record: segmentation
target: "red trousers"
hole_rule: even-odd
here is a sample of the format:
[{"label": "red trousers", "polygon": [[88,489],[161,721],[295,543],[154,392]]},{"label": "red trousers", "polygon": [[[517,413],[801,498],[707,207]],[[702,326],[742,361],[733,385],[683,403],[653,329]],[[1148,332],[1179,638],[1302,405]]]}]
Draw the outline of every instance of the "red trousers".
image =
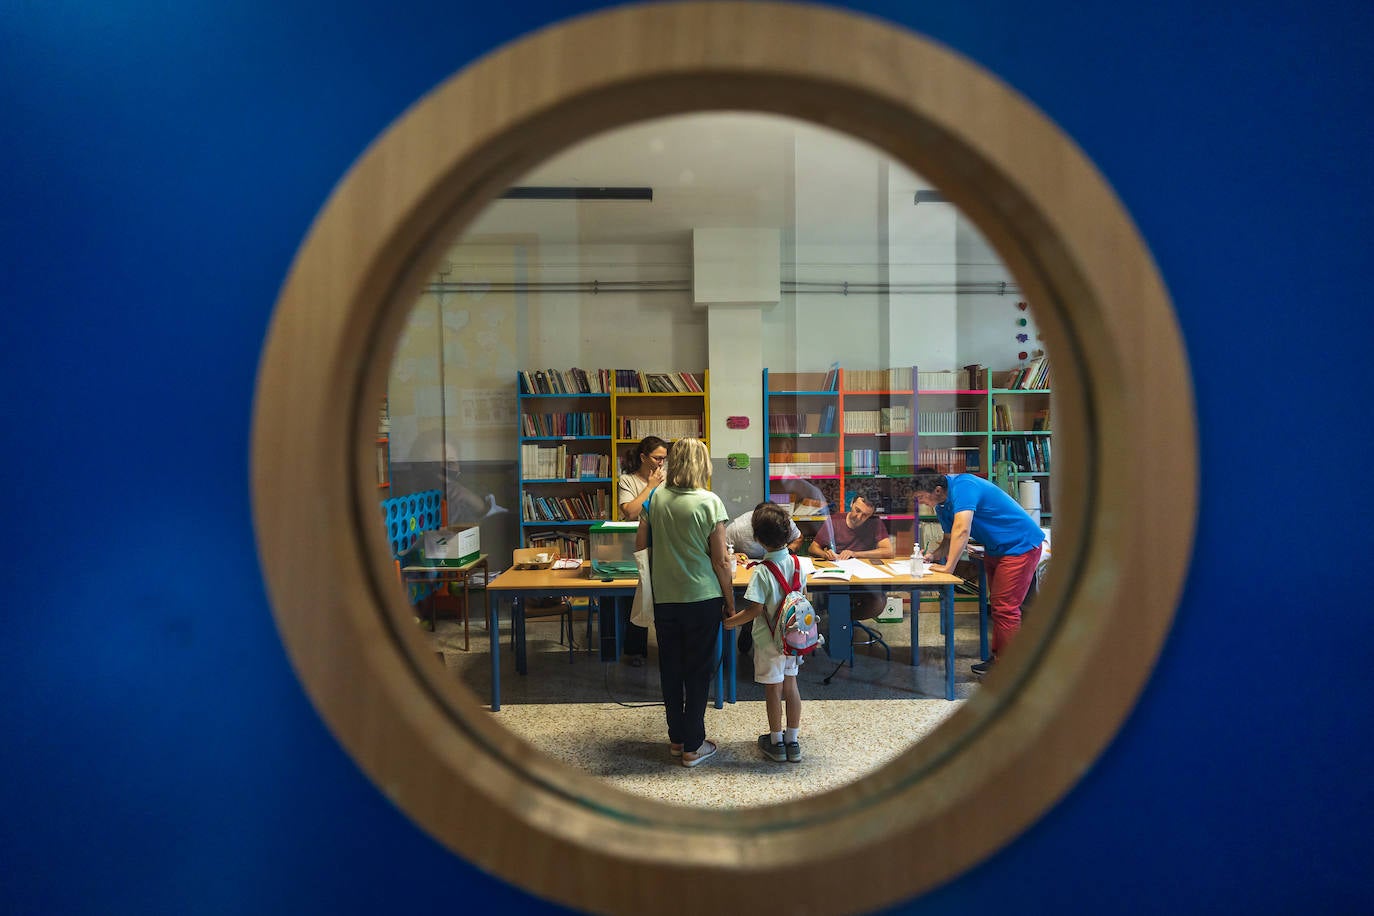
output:
[{"label": "red trousers", "polygon": [[991,646],[993,654],[1000,654],[1019,630],[1021,623],[1021,606],[1028,592],[1043,549],[1038,547],[1023,554],[998,557],[988,556],[984,558],[988,583],[990,617],[993,624]]}]

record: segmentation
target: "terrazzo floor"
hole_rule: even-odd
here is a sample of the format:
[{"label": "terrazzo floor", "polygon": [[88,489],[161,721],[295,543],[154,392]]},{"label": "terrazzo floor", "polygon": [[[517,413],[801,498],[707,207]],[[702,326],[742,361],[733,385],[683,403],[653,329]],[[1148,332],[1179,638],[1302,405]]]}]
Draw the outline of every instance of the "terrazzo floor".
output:
[{"label": "terrazzo floor", "polygon": [[[762,687],[754,683],[749,659],[741,659],[737,680],[738,702],[706,711],[707,735],[721,750],[696,768],[685,768],[669,756],[652,634],[648,664],[638,669],[624,663],[603,664],[586,651],[586,634],[580,622],[575,633],[578,650],[570,664],[567,645],[560,645],[558,618],[530,620],[527,631],[528,675],[516,674],[507,621],[502,625],[502,707],[495,719],[545,754],[602,779],[620,789],[671,804],[720,809],[769,805],[812,791],[834,788],[863,778],[935,729],[978,687],[968,667],[978,659],[977,613],[956,616],[956,701],[944,700],[943,642],[935,613],[922,613],[920,622],[921,666],[911,668],[908,622],[876,624],[893,651],[889,662],[879,649],[859,649],[854,668],[839,669],[825,654],[807,661],[798,677],[803,706],[801,763],[777,763],[762,757],[754,742],[767,726]],[[462,622],[441,619],[430,639],[449,670],[485,702],[490,696],[489,640],[481,622],[473,622],[471,650],[462,651]]]}]

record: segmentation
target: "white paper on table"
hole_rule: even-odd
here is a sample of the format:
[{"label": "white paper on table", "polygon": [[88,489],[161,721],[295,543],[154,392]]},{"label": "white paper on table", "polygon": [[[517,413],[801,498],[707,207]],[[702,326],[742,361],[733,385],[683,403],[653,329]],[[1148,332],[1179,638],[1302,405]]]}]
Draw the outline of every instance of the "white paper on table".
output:
[{"label": "white paper on table", "polygon": [[837,560],[836,565],[849,571],[854,578],[871,579],[892,578],[891,574],[881,567],[875,566],[864,560],[859,559]]},{"label": "white paper on table", "polygon": [[799,564],[802,571],[805,576],[810,576],[815,572],[816,568],[815,564],[810,557],[797,555],[796,559]]}]

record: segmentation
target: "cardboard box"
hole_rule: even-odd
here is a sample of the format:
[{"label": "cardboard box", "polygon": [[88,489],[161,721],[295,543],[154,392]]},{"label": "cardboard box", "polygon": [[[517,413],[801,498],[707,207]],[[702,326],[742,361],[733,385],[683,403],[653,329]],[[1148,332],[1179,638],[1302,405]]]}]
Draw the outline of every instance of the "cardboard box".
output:
[{"label": "cardboard box", "polygon": [[[550,569],[556,560],[560,558],[558,551],[549,547],[541,548],[514,548],[513,553],[513,567],[517,569]],[[541,563],[536,559],[541,553],[546,555],[545,561]]]},{"label": "cardboard box", "polygon": [[424,555],[426,559],[442,561],[444,565],[460,566],[476,560],[480,554],[480,529],[474,525],[456,526],[424,532]]}]

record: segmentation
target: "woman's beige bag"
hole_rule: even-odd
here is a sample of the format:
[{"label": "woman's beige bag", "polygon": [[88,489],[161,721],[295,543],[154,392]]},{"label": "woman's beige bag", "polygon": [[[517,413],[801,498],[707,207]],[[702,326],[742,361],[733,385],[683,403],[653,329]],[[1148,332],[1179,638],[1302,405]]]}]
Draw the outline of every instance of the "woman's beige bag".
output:
[{"label": "woman's beige bag", "polygon": [[633,624],[646,628],[652,626],[654,621],[654,606],[650,576],[650,558],[651,548],[646,548],[633,552],[638,568],[639,583],[634,595],[630,619]]}]

